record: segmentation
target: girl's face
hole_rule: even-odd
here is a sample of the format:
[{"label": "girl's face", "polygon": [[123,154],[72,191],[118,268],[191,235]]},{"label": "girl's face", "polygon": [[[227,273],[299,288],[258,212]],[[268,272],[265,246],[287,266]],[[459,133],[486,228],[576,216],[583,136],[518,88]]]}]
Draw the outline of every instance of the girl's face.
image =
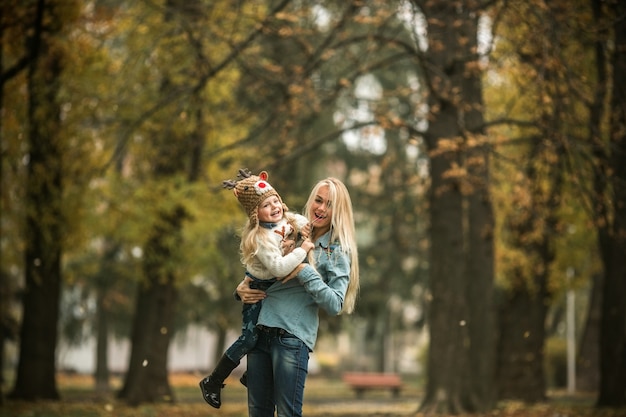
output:
[{"label": "girl's face", "polygon": [[283,216],[283,206],[281,202],[277,196],[274,195],[267,198],[260,203],[257,210],[257,215],[260,222],[275,223],[281,220]]},{"label": "girl's face", "polygon": [[324,233],[330,229],[332,216],[332,209],[329,192],[329,187],[325,185],[319,188],[311,204],[309,212],[312,217],[310,220],[312,223],[317,232]]}]

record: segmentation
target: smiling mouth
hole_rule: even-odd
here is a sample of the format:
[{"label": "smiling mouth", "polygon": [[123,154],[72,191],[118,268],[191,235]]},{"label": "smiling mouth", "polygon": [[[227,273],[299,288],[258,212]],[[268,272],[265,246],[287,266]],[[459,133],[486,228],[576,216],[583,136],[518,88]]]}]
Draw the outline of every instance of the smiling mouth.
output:
[{"label": "smiling mouth", "polygon": [[318,221],[320,221],[326,218],[326,216],[321,216],[323,215],[314,214],[315,218],[314,218],[313,222]]}]

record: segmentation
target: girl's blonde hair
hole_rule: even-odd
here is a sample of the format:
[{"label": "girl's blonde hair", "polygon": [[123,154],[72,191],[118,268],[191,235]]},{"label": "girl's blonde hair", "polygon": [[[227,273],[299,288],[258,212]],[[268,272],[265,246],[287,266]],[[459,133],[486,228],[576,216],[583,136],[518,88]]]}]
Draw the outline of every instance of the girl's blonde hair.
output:
[{"label": "girl's blonde hair", "polygon": [[252,221],[248,218],[241,233],[240,254],[241,261],[243,265],[249,265],[258,251],[257,241],[257,237],[261,232],[261,236],[266,236],[265,229],[259,226],[258,221]]},{"label": "girl's blonde hair", "polygon": [[348,254],[351,261],[349,283],[341,312],[349,314],[353,312],[355,307],[360,285],[359,280],[359,267],[353,211],[351,199],[348,191],[345,185],[340,180],[330,177],[318,182],[314,187],[309,196],[304,210],[304,214],[307,218],[311,219],[310,207],[318,194],[319,189],[323,187],[328,187],[329,203],[332,209],[330,236],[330,243],[338,241],[342,251]]}]

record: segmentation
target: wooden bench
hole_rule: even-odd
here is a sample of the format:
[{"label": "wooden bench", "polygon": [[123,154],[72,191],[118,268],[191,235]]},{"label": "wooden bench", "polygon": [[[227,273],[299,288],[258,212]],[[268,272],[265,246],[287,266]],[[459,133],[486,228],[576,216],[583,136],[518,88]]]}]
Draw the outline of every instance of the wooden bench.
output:
[{"label": "wooden bench", "polygon": [[402,381],[399,375],[394,373],[353,372],[345,372],[342,378],[345,383],[355,390],[357,397],[361,397],[364,391],[374,389],[391,389],[394,397],[398,396],[402,387]]}]

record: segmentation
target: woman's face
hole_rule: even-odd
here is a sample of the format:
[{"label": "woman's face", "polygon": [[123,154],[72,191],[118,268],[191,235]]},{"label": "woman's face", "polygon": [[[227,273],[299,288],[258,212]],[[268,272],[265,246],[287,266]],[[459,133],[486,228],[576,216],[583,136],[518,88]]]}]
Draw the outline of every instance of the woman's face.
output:
[{"label": "woman's face", "polygon": [[332,216],[332,211],[331,202],[329,199],[329,187],[326,185],[319,187],[311,205],[309,212],[312,218],[310,219],[314,228],[321,232],[324,232],[330,229]]},{"label": "woman's face", "polygon": [[260,222],[272,223],[276,223],[282,219],[283,215],[283,207],[281,202],[276,195],[274,195],[267,198],[260,203],[258,207],[257,215]]}]

